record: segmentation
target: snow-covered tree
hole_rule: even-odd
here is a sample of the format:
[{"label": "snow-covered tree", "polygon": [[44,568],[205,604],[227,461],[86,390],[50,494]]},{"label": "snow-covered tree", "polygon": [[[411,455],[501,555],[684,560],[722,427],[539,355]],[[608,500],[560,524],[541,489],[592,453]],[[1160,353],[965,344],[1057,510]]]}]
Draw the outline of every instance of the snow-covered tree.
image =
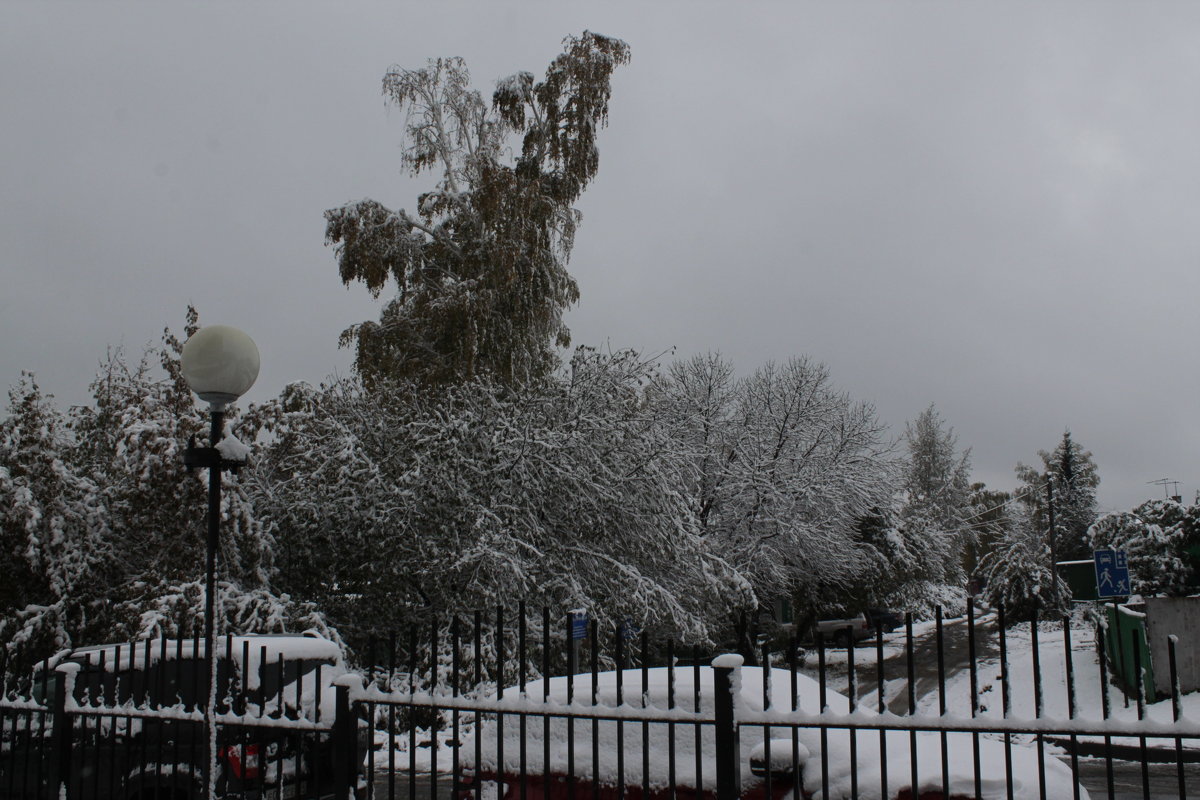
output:
[{"label": "snow-covered tree", "polygon": [[650,366],[633,353],[604,354],[581,349],[567,371],[516,388],[483,376],[430,393],[411,382],[390,382],[384,391],[365,392],[352,380],[325,387],[291,386],[272,407],[259,410],[269,439],[252,479],[260,510],[272,519],[279,544],[280,585],[295,596],[317,601],[343,625],[384,629],[396,625],[401,608],[453,613],[526,599],[533,605],[588,609],[610,621],[629,618],[647,627],[703,639],[714,602],[745,590],[732,570],[703,546],[676,484],[675,444],[643,396],[654,376]]},{"label": "snow-covered tree", "polygon": [[969,451],[958,451],[956,435],[931,405],[906,427],[905,440],[908,452],[903,484],[905,492],[901,516],[902,530],[912,556],[912,578],[935,584],[961,585],[963,581],[962,558],[969,499]]},{"label": "snow-covered tree", "polygon": [[1013,499],[1011,492],[989,489],[983,482],[971,484],[968,500],[968,512],[964,522],[964,568],[969,578],[982,578],[981,565],[987,556],[1006,535],[1010,515],[1005,512],[1007,504]]},{"label": "snow-covered tree", "polygon": [[[116,584],[124,586],[137,597],[150,600],[159,588],[196,578],[205,551],[206,533],[207,473],[186,471],[182,456],[191,435],[202,441],[208,437],[207,421],[180,372],[179,359],[182,343],[167,329],[160,348],[147,350],[136,364],[130,364],[120,350],[110,352],[92,386],[94,403],[77,409],[72,424],[85,470],[103,488],[118,574],[125,579]],[[219,566],[223,578],[249,588],[267,584],[273,544],[257,522],[237,476],[224,475]],[[189,308],[186,335],[198,329],[195,311]]]},{"label": "snow-covered tree", "polygon": [[1017,465],[1016,472],[1023,485],[1016,494],[1033,509],[1035,524],[1043,531],[1049,531],[1049,508],[1047,490],[1048,482],[1052,493],[1054,519],[1054,533],[1048,540],[1051,556],[1059,561],[1088,557],[1087,530],[1097,517],[1096,490],[1100,481],[1098,470],[1092,455],[1071,438],[1070,432],[1066,431],[1056,448],[1051,452],[1039,451],[1042,469],[1022,464]]},{"label": "snow-covered tree", "polygon": [[65,418],[40,391],[32,375],[25,373],[9,394],[8,416],[0,422],[0,561],[5,575],[0,596],[3,604],[0,634],[8,643],[21,643],[51,650],[69,643],[75,635],[88,628],[93,614],[103,612],[90,586],[104,579],[103,567],[109,550],[104,500],[95,482],[80,474],[71,462],[71,442]]},{"label": "snow-covered tree", "polygon": [[1200,505],[1186,506],[1173,500],[1151,500],[1129,512],[1119,512],[1101,516],[1089,529],[1089,543],[1092,548],[1112,548],[1126,551],[1130,573],[1131,589],[1134,593],[1145,595],[1183,596],[1195,592],[1200,578],[1196,573],[1195,557],[1188,551],[1200,542]]},{"label": "snow-covered tree", "polygon": [[905,427],[905,441],[908,451],[904,485],[905,491],[904,522],[909,529],[923,531],[922,539],[929,543],[930,559],[942,564],[929,574],[931,578],[944,583],[955,582],[961,577],[958,556],[961,550],[961,538],[970,488],[971,460],[970,450],[960,452],[954,429],[947,426],[932,404]]},{"label": "snow-covered tree", "polygon": [[[191,633],[199,629],[205,545],[206,475],[186,473],[181,458],[189,436],[206,434],[206,422],[179,370],[180,341],[166,330],[161,348],[149,350],[132,365],[121,350],[110,350],[92,385],[93,402],[63,416],[28,376],[10,390],[9,414],[0,422],[0,555],[6,575],[0,615],[0,640],[10,648],[22,644],[29,655],[45,655],[64,645],[122,640],[144,632]],[[279,618],[312,628],[314,610],[274,593],[271,585],[273,542],[255,515],[239,480],[227,476],[223,494],[217,630],[277,631]],[[196,313],[189,308],[187,333],[196,329]]]},{"label": "snow-covered tree", "polygon": [[407,114],[404,165],[415,175],[429,171],[439,176],[435,188],[419,196],[415,213],[391,210],[373,200],[362,200],[327,211],[326,241],[334,245],[343,282],[362,281],[375,297],[394,279],[399,293],[382,308],[379,322],[363,322],[344,331],[341,343],[357,347],[356,368],[367,386],[388,378],[408,378],[435,384],[487,373],[508,384],[547,374],[556,365],[555,347],[570,343],[561,313],[578,299],[577,285],[566,269],[580,215],[573,205],[598,170],[597,130],[606,124],[612,71],[629,60],[629,46],[618,40],[589,32],[564,40],[565,50],[551,63],[542,82],[526,71],[498,81],[490,107],[470,85],[469,73],[461,58],[434,59],[422,70],[391,68],[382,81],[385,98]]},{"label": "snow-covered tree", "polygon": [[826,366],[803,358],[763,366],[744,379],[734,381],[731,366],[718,356],[706,355],[673,364],[660,398],[684,453],[680,483],[707,546],[749,580],[760,604],[781,596],[797,595],[803,605],[814,606],[832,589],[851,586],[867,569],[870,554],[860,545],[856,529],[860,519],[889,504],[896,485],[896,469],[882,425],[870,405],[854,401],[833,387]]},{"label": "snow-covered tree", "polygon": [[1011,520],[1004,526],[1008,533],[984,559],[981,567],[987,578],[987,594],[992,605],[1003,603],[1007,611],[1007,620],[1012,623],[1031,619],[1035,613],[1042,615],[1059,615],[1065,610],[1069,592],[1051,565],[1049,546],[1045,536],[1038,528],[1034,514],[1025,504],[1012,503],[1005,509]]}]

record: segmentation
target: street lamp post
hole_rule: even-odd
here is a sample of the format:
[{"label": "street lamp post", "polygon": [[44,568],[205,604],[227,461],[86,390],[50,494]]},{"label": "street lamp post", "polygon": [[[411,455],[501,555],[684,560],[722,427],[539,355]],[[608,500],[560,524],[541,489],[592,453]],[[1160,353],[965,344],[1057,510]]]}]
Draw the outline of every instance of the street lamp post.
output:
[{"label": "street lamp post", "polygon": [[258,375],[260,362],[257,348],[250,336],[235,328],[217,325],[203,328],[190,337],[182,349],[181,366],[184,377],[193,391],[209,405],[211,426],[209,447],[196,447],[193,436],[184,455],[184,463],[189,472],[196,467],[209,469],[207,528],[205,607],[204,623],[205,661],[209,677],[208,698],[205,709],[205,725],[209,751],[206,768],[206,792],[211,796],[214,753],[213,720],[215,709],[215,656],[214,627],[215,605],[215,562],[219,541],[221,489],[221,472],[236,469],[244,462],[225,458],[219,446],[223,435],[225,409],[252,386]]}]

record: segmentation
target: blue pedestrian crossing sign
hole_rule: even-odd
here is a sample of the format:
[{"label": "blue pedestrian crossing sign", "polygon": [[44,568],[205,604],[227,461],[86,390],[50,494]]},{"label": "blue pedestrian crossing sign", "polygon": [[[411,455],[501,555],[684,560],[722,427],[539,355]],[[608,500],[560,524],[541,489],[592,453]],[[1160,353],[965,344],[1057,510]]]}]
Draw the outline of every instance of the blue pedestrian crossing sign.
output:
[{"label": "blue pedestrian crossing sign", "polygon": [[1125,550],[1101,549],[1094,551],[1094,565],[1096,578],[1097,594],[1099,598],[1123,597],[1130,595],[1130,579]]}]

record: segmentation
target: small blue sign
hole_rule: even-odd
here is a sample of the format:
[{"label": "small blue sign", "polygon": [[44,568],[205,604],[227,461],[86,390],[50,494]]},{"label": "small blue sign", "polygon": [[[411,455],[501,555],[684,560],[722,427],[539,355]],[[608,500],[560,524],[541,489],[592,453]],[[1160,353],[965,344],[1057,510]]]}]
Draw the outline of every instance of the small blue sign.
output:
[{"label": "small blue sign", "polygon": [[589,622],[589,618],[586,612],[581,611],[570,612],[571,622],[571,638],[574,640],[581,640],[587,637]]},{"label": "small blue sign", "polygon": [[1127,556],[1124,550],[1103,549],[1094,551],[1094,564],[1098,598],[1124,597],[1130,595],[1130,579],[1127,561]]}]

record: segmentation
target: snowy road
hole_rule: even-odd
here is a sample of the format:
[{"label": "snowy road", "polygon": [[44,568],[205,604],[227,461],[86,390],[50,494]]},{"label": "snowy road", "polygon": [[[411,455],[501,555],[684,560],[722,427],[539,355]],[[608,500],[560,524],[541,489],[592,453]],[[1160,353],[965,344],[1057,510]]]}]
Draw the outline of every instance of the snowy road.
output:
[{"label": "snowy road", "polygon": [[[1113,800],[1140,800],[1144,799],[1142,769],[1140,762],[1113,761],[1114,785]],[[1149,797],[1153,800],[1163,800],[1180,797],[1176,767],[1172,764],[1150,764],[1148,768],[1149,778]],[[1080,781],[1089,791],[1093,800],[1104,800],[1108,799],[1106,765],[1103,759],[1086,759],[1080,761]],[[1200,764],[1185,764],[1186,797],[1200,797]]]},{"label": "snowy road", "polygon": [[[383,771],[376,773],[374,783],[374,800],[433,800],[428,774],[417,774],[415,783],[410,787],[409,772],[388,773]],[[1113,761],[1114,800],[1140,800],[1144,799],[1141,765],[1133,762]],[[1175,765],[1151,764],[1149,768],[1149,797],[1153,800],[1173,800],[1180,797]],[[1085,759],[1080,761],[1080,780],[1090,793],[1093,800],[1108,800],[1107,772],[1104,760]],[[1200,797],[1200,764],[1187,764],[1185,768],[1186,797]],[[452,783],[447,776],[438,780],[437,800],[452,800]]]}]

